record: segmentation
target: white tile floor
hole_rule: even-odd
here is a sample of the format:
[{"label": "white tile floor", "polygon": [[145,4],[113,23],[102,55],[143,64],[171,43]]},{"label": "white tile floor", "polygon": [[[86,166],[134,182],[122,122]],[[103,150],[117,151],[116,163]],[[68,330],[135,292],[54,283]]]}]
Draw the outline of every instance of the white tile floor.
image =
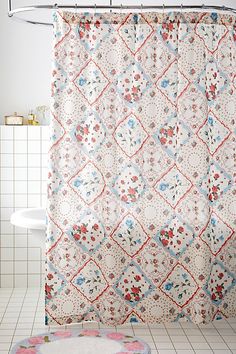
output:
[{"label": "white tile floor", "polygon": [[[197,326],[190,323],[174,323],[160,324],[148,326],[144,325],[127,325],[118,327],[117,329],[143,339],[149,344],[152,350],[152,354],[188,354],[192,353],[201,354],[208,354],[212,353],[221,354],[236,353],[236,319],[232,319],[227,321],[221,320],[208,325]],[[46,332],[51,328],[44,326],[44,295],[42,290],[37,288],[21,289],[17,288],[13,289],[5,289],[0,289],[0,353],[5,354],[9,353],[12,346],[17,342],[27,337]],[[95,323],[87,323],[83,325],[71,325],[75,328],[92,328],[99,326]],[[61,329],[66,328],[62,326]]]}]

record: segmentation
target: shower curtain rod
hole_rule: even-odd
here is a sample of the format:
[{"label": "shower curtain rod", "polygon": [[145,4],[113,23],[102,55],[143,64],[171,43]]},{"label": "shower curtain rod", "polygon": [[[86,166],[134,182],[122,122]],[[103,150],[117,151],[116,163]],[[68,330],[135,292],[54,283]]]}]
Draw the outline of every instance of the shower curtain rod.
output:
[{"label": "shower curtain rod", "polygon": [[226,7],[227,6],[209,5],[182,5],[184,4],[178,5],[139,5],[122,5],[124,4],[116,5],[112,5],[111,0],[110,1],[110,5],[80,5],[76,4],[72,5],[65,5],[61,4],[61,5],[56,4],[52,5],[33,5],[16,8],[12,10],[12,0],[8,0],[8,16],[14,19],[19,21],[24,22],[31,24],[40,25],[53,26],[53,24],[51,23],[35,21],[17,17],[16,15],[25,12],[44,9],[48,10],[63,9],[95,9],[95,13],[97,9],[122,10],[128,10],[137,9],[142,11],[144,9],[157,9],[163,11],[173,9],[181,9],[179,10],[193,9],[225,11],[232,12],[236,15],[236,8]]}]

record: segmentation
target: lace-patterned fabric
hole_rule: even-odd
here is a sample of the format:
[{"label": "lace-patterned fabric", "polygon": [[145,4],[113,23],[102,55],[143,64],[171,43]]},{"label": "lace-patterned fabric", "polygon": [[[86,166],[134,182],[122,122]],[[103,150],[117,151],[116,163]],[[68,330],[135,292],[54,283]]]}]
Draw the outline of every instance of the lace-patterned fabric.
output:
[{"label": "lace-patterned fabric", "polygon": [[46,276],[46,322],[62,324],[92,320],[111,325],[118,325],[129,321],[151,323],[184,320],[189,320],[195,323],[207,323],[214,319],[236,315],[236,240],[235,236],[236,220],[236,120],[236,24],[234,16],[215,13],[185,13],[173,12],[166,14],[151,12],[122,14],[116,13],[80,13],[56,11],[54,15],[54,66],[52,76],[52,109],[50,162]]}]

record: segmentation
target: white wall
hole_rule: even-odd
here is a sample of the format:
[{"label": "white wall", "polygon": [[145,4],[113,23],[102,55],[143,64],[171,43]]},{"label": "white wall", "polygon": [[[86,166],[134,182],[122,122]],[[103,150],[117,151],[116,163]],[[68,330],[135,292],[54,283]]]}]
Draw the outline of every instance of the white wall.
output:
[{"label": "white wall", "polygon": [[[49,104],[50,96],[51,47],[52,29],[44,27],[29,25],[15,22],[7,17],[7,0],[1,0],[0,5],[0,107],[0,124],[2,124],[2,119],[4,115],[13,113],[15,111],[23,114],[27,114],[29,110],[34,108],[39,105]],[[201,0],[171,0],[163,3],[168,4],[201,4],[203,3],[236,7],[236,0],[211,1]],[[164,0],[113,0],[113,4],[135,4],[139,3],[148,4],[162,4]],[[37,3],[41,2],[37,0],[12,0],[17,6]],[[108,4],[109,0],[96,0],[91,1],[87,0],[81,1],[77,3],[84,4]],[[58,0],[58,3],[63,3],[72,4],[73,0]],[[40,3],[54,3],[57,1],[45,0]]]}]

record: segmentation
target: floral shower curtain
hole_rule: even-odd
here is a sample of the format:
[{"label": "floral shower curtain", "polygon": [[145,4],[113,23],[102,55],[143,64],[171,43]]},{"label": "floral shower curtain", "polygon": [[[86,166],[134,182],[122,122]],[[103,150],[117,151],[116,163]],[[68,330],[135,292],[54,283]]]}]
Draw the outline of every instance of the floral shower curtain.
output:
[{"label": "floral shower curtain", "polygon": [[54,17],[54,65],[52,79],[52,111],[49,186],[46,280],[46,322],[63,324],[91,320],[113,325],[131,322],[155,323],[181,320],[189,320],[195,323],[206,323],[214,319],[236,315],[236,240],[235,236],[236,214],[236,151],[236,24],[234,16],[216,13],[186,13],[172,12],[168,14],[149,12],[124,14],[118,13],[93,14],[89,13],[55,12]]}]

